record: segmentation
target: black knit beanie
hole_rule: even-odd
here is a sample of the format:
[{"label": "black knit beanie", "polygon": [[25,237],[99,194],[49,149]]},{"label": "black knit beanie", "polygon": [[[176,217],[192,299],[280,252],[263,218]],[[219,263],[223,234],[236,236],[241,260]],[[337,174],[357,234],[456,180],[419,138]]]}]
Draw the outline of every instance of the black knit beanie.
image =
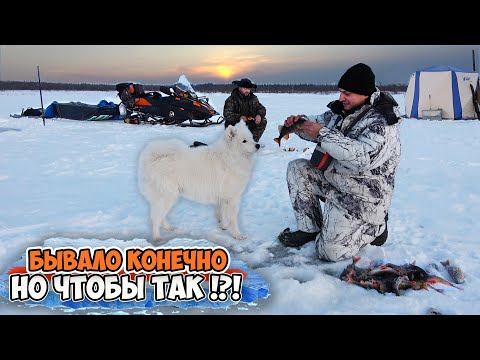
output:
[{"label": "black knit beanie", "polygon": [[338,87],[347,91],[358,94],[369,96],[376,91],[375,82],[375,76],[371,69],[367,64],[359,63],[349,68],[344,74],[343,74],[338,83]]}]

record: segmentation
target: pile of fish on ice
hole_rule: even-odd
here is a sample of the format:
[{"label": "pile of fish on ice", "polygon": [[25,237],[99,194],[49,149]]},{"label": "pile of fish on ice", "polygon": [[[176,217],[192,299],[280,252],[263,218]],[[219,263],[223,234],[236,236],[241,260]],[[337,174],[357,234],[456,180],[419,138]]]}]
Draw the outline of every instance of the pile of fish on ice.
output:
[{"label": "pile of fish on ice", "polygon": [[354,256],[351,263],[341,272],[340,279],[349,283],[357,285],[367,289],[374,289],[383,294],[388,293],[393,293],[400,296],[400,291],[409,289],[418,290],[424,289],[427,290],[430,288],[442,293],[442,289],[436,288],[432,285],[441,284],[453,287],[462,290],[464,289],[454,284],[460,284],[464,283],[464,272],[457,266],[451,265],[449,260],[440,262],[446,269],[453,282],[448,281],[440,276],[435,274],[438,270],[438,266],[434,263],[428,265],[427,271],[416,265],[415,262],[409,264],[397,265],[391,263],[379,264],[373,261],[366,267],[363,268],[356,265],[360,258]]}]

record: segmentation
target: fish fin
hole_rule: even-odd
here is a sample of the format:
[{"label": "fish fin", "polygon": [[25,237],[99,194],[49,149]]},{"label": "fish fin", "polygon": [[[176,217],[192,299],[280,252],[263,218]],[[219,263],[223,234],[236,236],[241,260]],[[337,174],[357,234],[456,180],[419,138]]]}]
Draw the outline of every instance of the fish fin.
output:
[{"label": "fish fin", "polygon": [[441,264],[446,267],[450,265],[449,259],[444,260],[446,261],[440,261]]},{"label": "fish fin", "polygon": [[430,286],[435,283],[439,283],[456,288],[460,290],[463,290],[463,288],[459,286],[458,286],[451,282],[447,280],[437,276],[432,276],[428,278],[428,282]]},{"label": "fish fin", "polygon": [[285,140],[288,140],[289,138],[289,134],[286,134],[284,137]]},{"label": "fish fin", "polygon": [[446,280],[445,280],[449,285],[450,286],[455,288],[459,290],[463,290],[461,291],[465,290],[461,287],[451,282],[449,282]]},{"label": "fish fin", "polygon": [[[444,295],[445,295],[445,293],[443,289],[438,289],[432,286],[433,285],[428,285],[428,286],[439,293],[440,293]],[[428,290],[428,288],[425,289]]]},{"label": "fish fin", "polygon": [[278,125],[278,130],[280,133],[283,127],[283,125]]},{"label": "fish fin", "polygon": [[279,144],[280,147],[280,140],[281,139],[277,138],[272,139],[277,143]]}]

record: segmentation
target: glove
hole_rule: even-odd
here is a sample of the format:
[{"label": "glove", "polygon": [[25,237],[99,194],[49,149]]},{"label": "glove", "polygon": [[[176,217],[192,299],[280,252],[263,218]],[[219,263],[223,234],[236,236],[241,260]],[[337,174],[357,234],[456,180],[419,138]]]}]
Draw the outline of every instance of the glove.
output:
[{"label": "glove", "polygon": [[342,112],[344,109],[342,102],[338,101],[340,100],[336,100],[331,102],[327,105],[328,109],[329,107],[333,113],[338,114],[342,114]]}]

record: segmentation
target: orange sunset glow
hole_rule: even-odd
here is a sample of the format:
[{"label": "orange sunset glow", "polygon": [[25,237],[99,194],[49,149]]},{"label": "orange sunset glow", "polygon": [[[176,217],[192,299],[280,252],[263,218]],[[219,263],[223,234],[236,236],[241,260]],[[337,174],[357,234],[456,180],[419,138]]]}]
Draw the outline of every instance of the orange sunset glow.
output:
[{"label": "orange sunset glow", "polygon": [[[145,84],[172,84],[184,73],[193,84],[210,83],[230,83],[234,80],[246,77],[258,84],[287,84],[294,83],[335,84],[346,69],[354,63],[361,62],[367,63],[375,72],[376,80],[382,84],[403,84],[407,83],[413,71],[434,64],[446,64],[463,69],[470,69],[472,65],[472,49],[478,49],[478,45],[326,45],[185,45],[0,45],[0,81],[35,81],[38,65],[42,74],[42,82],[64,82],[114,84],[125,81],[132,81]],[[475,56],[478,60],[478,51]]]},{"label": "orange sunset glow", "polygon": [[187,73],[191,75],[205,75],[210,76],[217,79],[221,79],[223,81],[232,79],[236,77],[240,73],[242,69],[237,65],[233,66],[225,65],[204,65],[202,66],[183,67],[182,71]]},{"label": "orange sunset glow", "polygon": [[216,75],[220,77],[225,79],[229,79],[232,75],[234,72],[233,68],[231,66],[227,66],[221,65],[223,66],[219,66],[215,69]]}]

